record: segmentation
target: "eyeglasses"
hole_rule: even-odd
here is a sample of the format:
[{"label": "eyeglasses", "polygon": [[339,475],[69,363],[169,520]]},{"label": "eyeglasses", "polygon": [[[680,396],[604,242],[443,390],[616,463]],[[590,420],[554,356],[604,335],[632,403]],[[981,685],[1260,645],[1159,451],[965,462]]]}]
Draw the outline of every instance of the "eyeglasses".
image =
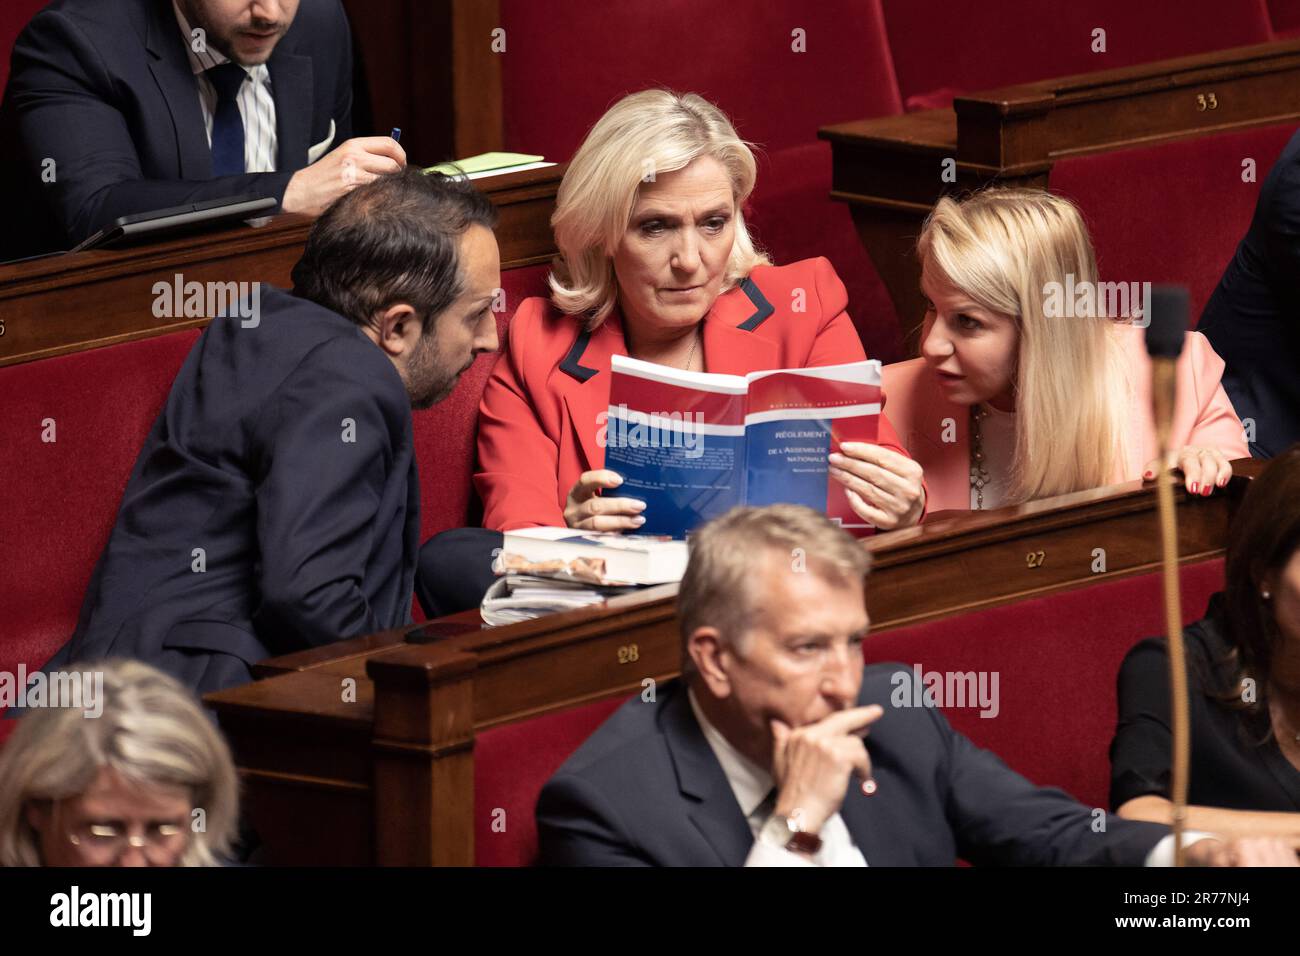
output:
[{"label": "eyeglasses", "polygon": [[132,834],[126,825],[118,822],[82,824],[68,831],[67,836],[70,842],[97,860],[117,860],[130,848],[140,849],[149,862],[165,862],[184,846],[188,838],[188,830],[184,825],[166,822],[152,822],[146,825],[140,835]]}]

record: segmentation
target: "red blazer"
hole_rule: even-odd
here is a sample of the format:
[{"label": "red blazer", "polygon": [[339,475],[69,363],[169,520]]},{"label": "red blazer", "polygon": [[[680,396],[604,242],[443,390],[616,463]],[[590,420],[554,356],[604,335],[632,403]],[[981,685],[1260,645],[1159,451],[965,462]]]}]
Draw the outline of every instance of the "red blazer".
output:
[{"label": "red blazer", "polygon": [[[563,510],[569,490],[583,472],[604,467],[604,449],[597,444],[598,414],[609,409],[610,356],[627,354],[620,315],[616,309],[595,331],[585,332],[577,318],[561,314],[543,298],[530,298],[521,303],[510,324],[505,347],[492,372],[481,401],[478,440],[479,470],[473,480],[484,507],[484,527],[503,530],[532,526],[564,526]],[[866,353],[846,311],[847,291],[827,259],[820,257],[781,267],[761,266],[735,288],[719,296],[703,323],[704,366],[708,372],[739,374],[777,368],[821,366],[863,360]],[[880,444],[906,455],[893,429],[882,414]]]}]

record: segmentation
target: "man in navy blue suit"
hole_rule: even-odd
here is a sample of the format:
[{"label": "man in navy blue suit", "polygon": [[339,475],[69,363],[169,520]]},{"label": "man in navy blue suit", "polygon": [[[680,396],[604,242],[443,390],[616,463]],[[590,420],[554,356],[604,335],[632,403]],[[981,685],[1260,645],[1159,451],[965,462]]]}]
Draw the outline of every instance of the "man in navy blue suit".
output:
[{"label": "man in navy blue suit", "polygon": [[470,184],[408,171],[380,178],[344,196],[317,220],[295,270],[293,292],[264,289],[235,316],[213,319],[188,356],[136,462],[110,536],[86,594],[76,633],[45,670],[73,661],[111,657],[139,658],[175,676],[200,693],[250,680],[250,665],[266,657],[409,623],[419,545],[420,507],[411,414],[445,398],[478,355],[498,348],[492,300],[501,280],[493,205]]},{"label": "man in navy blue suit", "polygon": [[1253,457],[1274,458],[1300,440],[1300,131],[1287,144],[1262,186],[1252,222],[1207,305],[1198,326],[1225,362],[1223,385],[1240,419],[1255,432],[1248,443]]},{"label": "man in navy blue suit", "polygon": [[[678,599],[685,677],[629,700],[565,763],[543,789],[536,809],[542,862],[566,865],[750,866],[812,865],[835,866],[952,865],[958,856],[976,864],[1158,864],[1172,857],[1172,837],[1165,826],[1111,818],[1098,828],[1096,814],[1060,790],[1036,787],[950,727],[932,698],[913,686],[913,669],[899,663],[863,667],[861,643],[868,630],[863,581],[869,559],[860,544],[821,515],[800,505],[735,509],[696,532]],[[1274,865],[1295,864],[1295,852],[1277,840],[1237,848],[1200,833],[1187,848],[1189,862],[1206,863],[1246,858]]]},{"label": "man in navy blue suit", "polygon": [[15,214],[0,237],[0,260],[69,248],[120,216],[243,194],[274,198],[284,211],[316,214],[346,190],[405,164],[405,153],[391,137],[352,138],[351,34],[339,0],[313,0],[299,8],[299,0],[56,0],[34,17],[16,41],[0,122],[7,155],[0,184],[0,204]]}]

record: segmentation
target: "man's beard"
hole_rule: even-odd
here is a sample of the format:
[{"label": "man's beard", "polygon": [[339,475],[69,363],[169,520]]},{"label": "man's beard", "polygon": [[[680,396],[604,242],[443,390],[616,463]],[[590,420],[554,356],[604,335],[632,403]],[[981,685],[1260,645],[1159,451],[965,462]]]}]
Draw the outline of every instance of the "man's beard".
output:
[{"label": "man's beard", "polygon": [[[264,64],[270,59],[279,43],[283,40],[288,28],[280,28],[277,40],[263,53],[256,54],[251,57],[241,54],[236,48],[236,37],[241,28],[233,28],[226,34],[219,34],[204,25],[207,35],[207,43],[228,59],[245,68],[249,68]],[[275,22],[252,21],[246,29],[262,32],[280,27]],[[202,25],[191,20],[193,27]]]},{"label": "man's beard", "polygon": [[413,411],[425,410],[449,396],[454,389],[463,369],[449,369],[447,361],[438,346],[435,333],[422,335],[412,354],[406,370],[405,382]]}]

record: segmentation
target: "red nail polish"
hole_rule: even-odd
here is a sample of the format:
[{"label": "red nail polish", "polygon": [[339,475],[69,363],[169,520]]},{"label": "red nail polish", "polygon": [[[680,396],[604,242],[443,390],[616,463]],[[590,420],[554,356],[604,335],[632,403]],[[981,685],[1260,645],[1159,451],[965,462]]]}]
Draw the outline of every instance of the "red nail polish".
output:
[{"label": "red nail polish", "polygon": [[1195,495],[1200,493],[1199,484],[1198,482],[1192,482],[1190,486],[1190,493]]},{"label": "red nail polish", "polygon": [[1209,496],[1214,488],[1208,484],[1203,487],[1203,496]]}]

